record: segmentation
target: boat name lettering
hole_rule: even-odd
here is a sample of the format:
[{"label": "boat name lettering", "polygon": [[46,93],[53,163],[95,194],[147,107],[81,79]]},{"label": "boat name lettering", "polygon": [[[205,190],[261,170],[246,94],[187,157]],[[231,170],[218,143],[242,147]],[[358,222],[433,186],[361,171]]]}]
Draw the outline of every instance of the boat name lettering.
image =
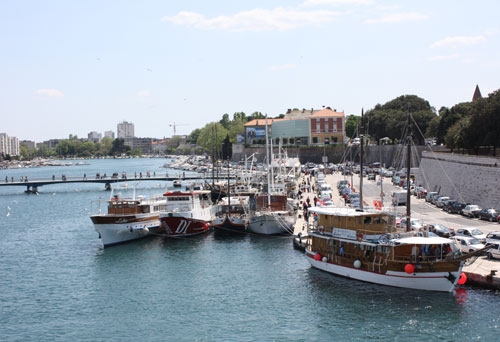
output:
[{"label": "boat name lettering", "polygon": [[356,240],[356,231],[354,230],[338,228],[334,228],[333,231],[333,236],[337,238],[342,238],[347,239]]}]

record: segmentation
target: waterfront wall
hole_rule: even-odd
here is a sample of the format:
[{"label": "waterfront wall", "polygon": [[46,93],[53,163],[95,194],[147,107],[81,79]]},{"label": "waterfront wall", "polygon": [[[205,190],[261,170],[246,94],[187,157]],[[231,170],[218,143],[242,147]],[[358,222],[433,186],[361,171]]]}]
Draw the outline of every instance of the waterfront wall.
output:
[{"label": "waterfront wall", "polygon": [[495,208],[499,208],[500,204],[500,192],[498,188],[500,181],[500,159],[493,157],[480,157],[449,153],[423,152],[419,170],[415,174],[416,183],[420,184],[431,191],[438,191],[442,194],[461,201],[468,203],[478,204],[482,207]]}]

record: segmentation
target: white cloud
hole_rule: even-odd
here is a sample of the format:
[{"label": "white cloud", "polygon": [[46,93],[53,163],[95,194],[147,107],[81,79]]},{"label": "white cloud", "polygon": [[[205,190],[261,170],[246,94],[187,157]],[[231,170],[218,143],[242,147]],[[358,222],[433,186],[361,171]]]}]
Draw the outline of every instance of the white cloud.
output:
[{"label": "white cloud", "polygon": [[440,61],[453,60],[458,58],[458,55],[456,54],[452,54],[450,55],[432,56],[427,58],[428,61]]},{"label": "white cloud", "polygon": [[199,29],[212,30],[249,31],[290,30],[301,26],[314,25],[335,20],[342,13],[337,11],[323,10],[303,11],[295,9],[279,7],[271,10],[265,9],[255,9],[241,12],[228,16],[220,16],[211,18],[207,18],[203,15],[198,13],[183,11],[174,16],[166,16],[162,18],[162,21],[170,22],[177,25],[191,26]]},{"label": "white cloud", "polygon": [[142,90],[138,92],[137,93],[136,95],[141,98],[146,98],[150,96],[150,92],[147,90]]},{"label": "white cloud", "polygon": [[414,21],[421,21],[426,20],[430,17],[424,14],[416,12],[403,12],[399,13],[394,13],[385,15],[379,18],[372,19],[368,19],[364,22],[368,24],[385,23],[396,23]]},{"label": "white cloud", "polygon": [[484,36],[480,35],[481,36],[462,36],[448,37],[444,39],[437,41],[430,45],[431,48],[442,47],[450,47],[448,46],[455,48],[461,46],[466,46],[478,44],[483,42],[487,40]]},{"label": "white cloud", "polygon": [[273,71],[277,71],[291,69],[295,69],[296,67],[296,65],[292,63],[287,63],[289,64],[275,65],[270,67],[269,69]]},{"label": "white cloud", "polygon": [[65,95],[60,90],[54,89],[43,88],[35,91],[35,94],[39,96],[54,97],[62,97]]},{"label": "white cloud", "polygon": [[376,2],[373,0],[305,0],[303,4],[305,6],[327,5],[368,5],[373,4]]}]

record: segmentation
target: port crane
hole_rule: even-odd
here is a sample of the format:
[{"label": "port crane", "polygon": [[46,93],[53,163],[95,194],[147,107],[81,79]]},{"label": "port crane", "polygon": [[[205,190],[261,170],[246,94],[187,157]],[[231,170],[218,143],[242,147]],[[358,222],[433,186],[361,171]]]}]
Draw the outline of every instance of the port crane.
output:
[{"label": "port crane", "polygon": [[190,124],[177,124],[174,122],[173,124],[169,124],[170,127],[173,127],[173,133],[175,134],[173,134],[175,137],[176,133],[176,126],[181,126],[188,125]]}]

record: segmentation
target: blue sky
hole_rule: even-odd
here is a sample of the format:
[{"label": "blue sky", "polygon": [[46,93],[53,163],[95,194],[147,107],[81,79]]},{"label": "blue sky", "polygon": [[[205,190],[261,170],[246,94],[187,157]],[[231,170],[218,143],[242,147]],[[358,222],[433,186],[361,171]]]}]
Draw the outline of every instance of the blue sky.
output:
[{"label": "blue sky", "polygon": [[66,138],[71,134],[86,138],[90,131],[116,131],[116,125],[123,120],[135,123],[136,137],[172,137],[174,123],[178,134],[185,134],[221,118],[224,113],[244,112],[248,115],[256,111],[273,116],[286,112],[287,108],[320,108],[327,106],[354,115],[405,94],[417,95],[429,101],[436,109],[471,100],[476,83],[484,96],[500,88],[500,26],[498,18],[500,1],[415,1],[345,0],[259,1],[203,0],[165,1],[155,0],[133,1],[1,0],[0,5],[0,132],[22,139],[40,141],[55,138]]}]

